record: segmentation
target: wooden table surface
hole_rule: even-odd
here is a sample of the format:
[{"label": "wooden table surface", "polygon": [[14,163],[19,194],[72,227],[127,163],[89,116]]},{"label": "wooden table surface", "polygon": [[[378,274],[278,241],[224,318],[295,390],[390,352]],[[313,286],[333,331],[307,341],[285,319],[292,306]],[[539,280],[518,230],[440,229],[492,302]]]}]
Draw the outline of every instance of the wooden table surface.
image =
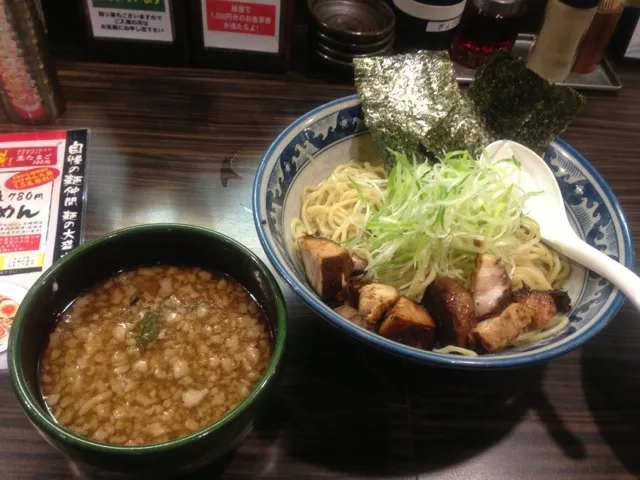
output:
[{"label": "wooden table surface", "polygon": [[[240,447],[221,462],[189,477],[194,479],[222,477],[293,478],[351,478],[386,477],[455,480],[495,479],[628,479],[640,477],[640,319],[628,302],[605,330],[583,348],[537,367],[497,372],[452,371],[408,364],[374,352],[349,340],[314,315],[283,283],[290,314],[290,340],[284,375],[268,411]],[[88,188],[87,238],[126,226],[155,222],[181,222],[213,228],[242,242],[266,260],[255,231],[250,208],[252,181],[263,152],[277,133],[298,116],[327,101],[352,93],[354,86],[293,74],[278,76],[225,72],[134,67],[65,62],[58,64],[69,107],[58,126],[90,128]],[[640,234],[640,70],[618,68],[624,87],[618,94],[589,93],[587,106],[563,136],[596,166],[620,198],[638,246]],[[0,375],[0,479],[67,479],[80,477],[75,468],[36,433],[17,405],[6,372]],[[1,121],[1,132],[29,130]],[[231,158],[234,174],[225,168]]]}]

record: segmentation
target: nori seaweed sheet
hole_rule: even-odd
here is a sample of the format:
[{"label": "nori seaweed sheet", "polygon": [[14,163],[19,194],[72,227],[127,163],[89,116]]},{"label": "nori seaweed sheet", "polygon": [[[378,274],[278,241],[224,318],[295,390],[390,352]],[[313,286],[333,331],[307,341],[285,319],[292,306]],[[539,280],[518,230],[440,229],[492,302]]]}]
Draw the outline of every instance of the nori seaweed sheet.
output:
[{"label": "nori seaweed sheet", "polygon": [[457,83],[452,63],[447,52],[418,51],[414,53],[390,56],[359,58],[354,59],[356,85],[368,127],[379,148],[386,167],[390,170],[395,161],[390,150],[404,153],[410,157],[415,155],[419,158],[435,158],[450,150],[466,149],[478,154],[491,139],[480,118],[475,115],[468,100],[462,96]]},{"label": "nori seaweed sheet", "polygon": [[483,119],[495,139],[507,139],[519,142],[539,153],[543,152],[548,145],[564,131],[585,103],[584,97],[571,88],[551,84],[526,67],[523,61],[504,52],[497,54],[484,66],[477,70],[475,79],[467,93],[476,111]]},{"label": "nori seaweed sheet", "polygon": [[379,149],[386,168],[391,169],[396,161],[390,150],[404,153],[411,158],[435,160],[448,151],[468,150],[475,155],[481,154],[483,148],[494,140],[505,139],[517,141],[540,153],[559,135],[564,131],[585,103],[584,97],[570,88],[551,84],[526,67],[523,61],[504,52],[497,53],[485,66],[478,69],[475,80],[465,96],[461,94],[448,51],[418,51],[410,54],[354,59],[356,85],[367,125]]},{"label": "nori seaweed sheet", "polygon": [[493,140],[481,117],[477,116],[471,104],[463,96],[463,101],[453,106],[446,116],[435,125],[432,129],[430,137],[426,139],[424,144],[427,150],[427,157],[431,160],[443,157],[448,151],[467,150],[476,155],[480,155],[482,150]]}]

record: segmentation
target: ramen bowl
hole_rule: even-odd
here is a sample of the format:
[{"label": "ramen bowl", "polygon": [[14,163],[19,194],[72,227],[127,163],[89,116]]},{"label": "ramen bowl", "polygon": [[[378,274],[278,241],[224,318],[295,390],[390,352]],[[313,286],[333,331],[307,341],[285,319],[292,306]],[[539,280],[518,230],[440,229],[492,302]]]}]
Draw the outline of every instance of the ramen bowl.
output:
[{"label": "ramen bowl", "polygon": [[[599,332],[621,307],[624,297],[610,282],[578,265],[572,263],[572,273],[563,288],[568,291],[573,304],[567,328],[550,337],[536,343],[510,348],[497,353],[470,357],[432,352],[403,345],[361,328],[335,312],[317,296],[306,280],[302,265],[294,249],[291,228],[291,221],[299,215],[303,190],[306,185],[315,185],[328,176],[340,164],[353,159],[373,159],[380,157],[367,129],[362,110],[355,95],[328,103],[302,116],[286,128],[274,141],[264,155],[255,180],[253,192],[254,219],[260,240],[272,264],[297,295],[317,314],[344,334],[391,354],[417,362],[448,367],[475,369],[507,368],[533,364],[564,354],[580,346]],[[633,267],[634,257],[630,232],[619,203],[611,189],[591,164],[565,141],[557,140],[550,144],[544,153],[544,158],[556,176],[572,226],[581,238],[627,267]]]},{"label": "ramen bowl", "polygon": [[[168,475],[180,475],[221,458],[238,445],[252,429],[255,420],[273,391],[281,367],[287,332],[286,308],[278,283],[263,262],[247,249],[232,239],[210,230],[187,225],[155,224],[133,227],[110,233],[81,246],[58,261],[40,277],[29,291],[21,304],[12,328],[9,349],[9,368],[12,386],[19,403],[30,421],[44,439],[74,462],[81,469],[96,470],[116,478],[163,478]],[[273,337],[272,354],[266,370],[248,395],[235,407],[207,426],[191,434],[167,442],[132,446],[108,444],[81,436],[61,426],[48,411],[42,396],[38,373],[40,355],[61,312],[87,289],[121,271],[159,264],[197,267],[227,273],[248,290],[265,311]]]}]

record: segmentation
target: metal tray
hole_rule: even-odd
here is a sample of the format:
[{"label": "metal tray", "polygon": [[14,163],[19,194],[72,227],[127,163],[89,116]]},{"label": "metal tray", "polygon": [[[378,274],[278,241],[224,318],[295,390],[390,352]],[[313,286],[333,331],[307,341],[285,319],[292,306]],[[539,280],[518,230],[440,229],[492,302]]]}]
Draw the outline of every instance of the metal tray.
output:
[{"label": "metal tray", "polygon": [[[607,59],[603,58],[601,62],[595,70],[588,74],[577,74],[571,73],[565,82],[560,84],[580,90],[589,91],[618,91],[622,85]],[[535,40],[535,35],[529,34],[520,34],[513,48],[511,53],[520,57],[526,58]],[[473,80],[475,76],[475,70],[454,63],[458,83],[463,85],[470,84]]]}]

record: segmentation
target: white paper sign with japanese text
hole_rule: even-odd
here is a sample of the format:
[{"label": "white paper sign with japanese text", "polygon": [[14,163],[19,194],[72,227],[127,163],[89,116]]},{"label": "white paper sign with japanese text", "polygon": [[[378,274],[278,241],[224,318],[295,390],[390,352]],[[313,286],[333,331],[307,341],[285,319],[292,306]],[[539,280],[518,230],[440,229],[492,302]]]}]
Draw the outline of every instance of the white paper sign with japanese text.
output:
[{"label": "white paper sign with japanese text", "polygon": [[126,39],[161,42],[172,42],[174,38],[171,10],[171,0],[86,0],[94,38]]}]

